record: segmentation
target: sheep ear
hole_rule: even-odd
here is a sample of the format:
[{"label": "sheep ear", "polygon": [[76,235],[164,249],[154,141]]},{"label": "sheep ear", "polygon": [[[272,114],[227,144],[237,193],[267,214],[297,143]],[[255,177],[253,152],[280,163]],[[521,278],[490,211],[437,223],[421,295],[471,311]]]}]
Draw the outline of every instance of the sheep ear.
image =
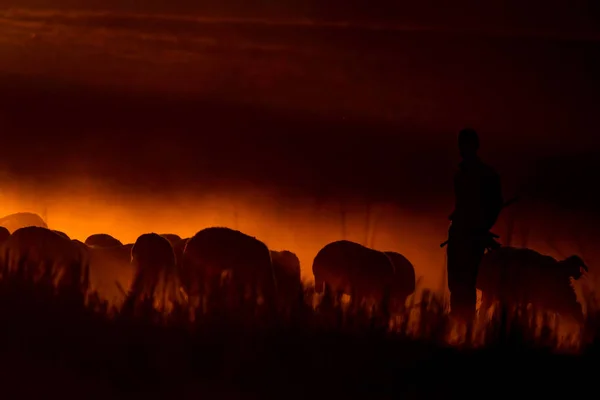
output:
[{"label": "sheep ear", "polygon": [[582,258],[576,255],[573,255],[569,257],[564,261],[568,261],[576,263],[587,272],[589,272],[588,268],[584,261],[583,262]]}]

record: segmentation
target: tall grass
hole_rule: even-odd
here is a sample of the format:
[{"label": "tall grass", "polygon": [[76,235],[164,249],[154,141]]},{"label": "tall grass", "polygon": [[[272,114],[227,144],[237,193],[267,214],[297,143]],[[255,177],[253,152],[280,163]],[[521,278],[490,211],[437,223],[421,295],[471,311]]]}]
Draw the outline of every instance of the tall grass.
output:
[{"label": "tall grass", "polygon": [[[97,294],[89,291],[83,296],[56,289],[48,282],[31,282],[14,273],[0,279],[0,340],[5,368],[13,359],[28,360],[36,365],[45,362],[66,366],[77,373],[71,380],[93,379],[95,385],[106,385],[119,391],[128,390],[141,394],[198,392],[209,393],[249,392],[269,397],[284,393],[286,397],[318,397],[328,392],[361,395],[410,393],[421,365],[427,360],[436,379],[449,379],[446,372],[435,372],[439,365],[468,363],[474,374],[479,372],[473,360],[484,368],[494,368],[509,354],[543,360],[543,365],[549,365],[545,355],[550,352],[591,353],[597,348],[600,313],[592,306],[586,324],[568,340],[559,336],[557,319],[536,310],[497,306],[489,319],[481,315],[469,330],[450,319],[441,296],[425,290],[420,298],[413,298],[404,306],[391,307],[390,303],[348,302],[329,292],[317,297],[312,287],[305,287],[293,303],[273,305],[236,294],[231,287],[215,287],[205,312],[191,309],[188,301],[177,303],[168,314],[152,297],[138,304],[135,314],[110,308]],[[452,389],[439,387],[439,393],[449,394]]]}]

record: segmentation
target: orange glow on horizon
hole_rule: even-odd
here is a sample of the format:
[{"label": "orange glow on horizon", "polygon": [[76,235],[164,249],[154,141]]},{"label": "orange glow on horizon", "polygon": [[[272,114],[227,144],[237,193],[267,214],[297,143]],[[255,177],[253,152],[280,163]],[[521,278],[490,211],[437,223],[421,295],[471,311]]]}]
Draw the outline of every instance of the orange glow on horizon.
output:
[{"label": "orange glow on horizon", "polygon": [[[50,228],[65,232],[73,239],[84,240],[93,233],[109,233],[125,243],[133,243],[139,235],[149,232],[178,234],[182,237],[188,237],[209,226],[227,226],[257,237],[274,250],[286,249],[296,253],[301,260],[303,279],[312,280],[311,266],[314,255],[327,243],[344,238],[368,245],[380,250],[401,252],[407,256],[415,266],[417,277],[423,276],[425,286],[438,287],[444,266],[444,252],[437,246],[445,231],[435,232],[435,225],[402,211],[391,205],[372,205],[367,229],[366,206],[354,205],[347,211],[345,227],[343,227],[340,202],[330,202],[319,206],[313,201],[282,201],[265,192],[244,190],[243,194],[226,193],[222,194],[213,193],[198,197],[174,195],[168,199],[152,198],[111,192],[109,188],[86,182],[54,187],[50,190],[35,190],[25,187],[4,188],[0,196],[0,216],[16,212],[28,211],[37,213],[46,220]],[[420,233],[413,230],[413,226],[420,226]],[[429,247],[432,251],[427,252],[419,249]]]},{"label": "orange glow on horizon", "polygon": [[[133,243],[139,235],[149,232],[178,234],[182,237],[189,237],[204,228],[212,226],[227,226],[257,237],[274,250],[286,249],[295,252],[300,259],[303,279],[311,282],[313,278],[311,268],[313,258],[324,245],[335,240],[348,239],[382,251],[396,251],[405,255],[414,264],[418,285],[417,292],[426,287],[438,293],[445,287],[445,250],[438,246],[446,237],[448,225],[443,212],[434,215],[404,210],[393,204],[371,204],[370,209],[363,204],[348,204],[344,228],[340,201],[331,201],[319,205],[315,199],[286,200],[263,190],[245,188],[227,193],[207,193],[202,195],[166,194],[159,193],[151,197],[133,193],[118,193],[107,185],[101,185],[89,179],[54,185],[49,189],[36,188],[23,182],[16,185],[5,185],[0,193],[0,217],[15,212],[29,211],[37,213],[46,220],[50,228],[63,231],[71,237],[83,241],[93,233],[109,233],[125,243]],[[548,232],[540,228],[539,233],[529,232],[529,247],[562,259],[563,255],[577,253],[576,247],[561,240],[561,256],[543,242]],[[494,230],[503,237],[507,236],[504,230],[507,221],[500,220]],[[586,260],[593,270],[593,260]]]}]

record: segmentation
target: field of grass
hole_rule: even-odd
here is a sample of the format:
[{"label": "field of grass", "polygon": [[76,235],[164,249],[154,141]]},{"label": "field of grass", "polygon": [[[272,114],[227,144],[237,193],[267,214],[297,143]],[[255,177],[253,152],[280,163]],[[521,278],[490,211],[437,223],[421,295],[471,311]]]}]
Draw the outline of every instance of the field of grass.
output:
[{"label": "field of grass", "polygon": [[313,294],[309,287],[290,308],[274,311],[265,303],[254,306],[255,302],[227,303],[224,297],[214,296],[204,313],[197,313],[192,324],[186,305],[178,306],[168,314],[158,312],[150,300],[127,311],[110,310],[95,296],[82,290],[58,291],[42,283],[34,284],[6,274],[0,282],[0,304],[2,368],[2,385],[11,396],[59,395],[63,398],[175,398],[313,398],[336,397],[389,398],[393,397],[426,398],[441,396],[483,396],[487,393],[517,394],[524,390],[539,395],[585,391],[586,376],[592,374],[596,348],[596,318],[590,310],[587,323],[570,338],[559,337],[551,319],[538,317],[531,311],[515,312],[499,306],[491,319],[475,324],[473,340],[466,340],[447,315],[443,303],[431,293],[425,292],[421,300],[410,305],[407,310],[393,311],[382,306],[369,310],[325,296],[316,306],[309,304]]}]

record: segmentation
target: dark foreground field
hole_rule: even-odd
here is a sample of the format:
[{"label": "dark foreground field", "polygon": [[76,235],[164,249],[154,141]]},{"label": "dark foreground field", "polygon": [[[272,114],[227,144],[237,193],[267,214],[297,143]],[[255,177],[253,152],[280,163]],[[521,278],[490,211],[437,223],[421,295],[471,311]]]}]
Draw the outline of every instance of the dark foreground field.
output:
[{"label": "dark foreground field", "polygon": [[2,372],[0,380],[7,398],[31,398],[43,395],[64,398],[310,398],[340,397],[369,398],[429,398],[441,396],[487,396],[491,393],[519,395],[523,391],[537,395],[584,392],[595,362],[594,325],[592,321],[586,326],[582,354],[561,355],[550,349],[557,344],[550,330],[537,337],[524,321],[500,318],[487,328],[484,346],[451,346],[444,344],[450,325],[437,301],[427,298],[419,305],[422,317],[417,325],[410,328],[401,324],[391,332],[387,327],[387,314],[378,312],[372,319],[358,311],[345,313],[325,301],[315,310],[300,299],[290,314],[278,313],[270,318],[247,305],[224,313],[215,302],[209,312],[192,324],[177,316],[183,310],[177,310],[164,318],[152,313],[135,314],[107,312],[91,296],[86,306],[80,294],[53,294],[43,285],[26,284],[15,278],[5,278],[0,287],[0,317],[2,321]]}]

